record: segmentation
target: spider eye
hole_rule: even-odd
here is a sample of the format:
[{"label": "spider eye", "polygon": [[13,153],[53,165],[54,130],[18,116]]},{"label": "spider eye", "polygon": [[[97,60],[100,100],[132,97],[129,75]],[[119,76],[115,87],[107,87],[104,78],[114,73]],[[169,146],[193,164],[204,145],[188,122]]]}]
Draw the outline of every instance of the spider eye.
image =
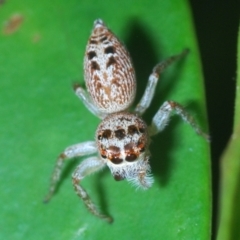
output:
[{"label": "spider eye", "polygon": [[130,125],[128,128],[128,134],[131,135],[135,135],[133,134],[138,133],[138,130],[136,126],[134,125]]},{"label": "spider eye", "polygon": [[103,131],[105,132],[102,133],[102,137],[106,139],[110,138],[111,136],[111,130],[107,129]]},{"label": "spider eye", "polygon": [[134,153],[127,155],[125,159],[127,160],[125,161],[131,162],[137,159],[137,155]]}]

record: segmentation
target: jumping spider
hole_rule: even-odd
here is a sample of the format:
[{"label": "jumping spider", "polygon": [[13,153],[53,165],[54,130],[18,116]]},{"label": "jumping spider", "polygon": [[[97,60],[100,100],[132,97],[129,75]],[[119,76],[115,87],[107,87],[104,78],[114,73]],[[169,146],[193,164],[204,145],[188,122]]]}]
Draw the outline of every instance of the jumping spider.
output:
[{"label": "jumping spider", "polygon": [[92,214],[109,222],[112,222],[112,218],[108,216],[101,214],[94,204],[85,190],[80,184],[81,180],[90,174],[108,166],[115,180],[121,180],[125,179],[140,188],[146,189],[150,188],[153,182],[153,178],[150,174],[149,158],[150,154],[148,149],[150,137],[157,134],[165,128],[173,111],[177,114],[195,130],[195,132],[207,139],[208,137],[198,126],[193,119],[184,109],[180,104],[172,101],[165,101],[153,118],[150,126],[147,126],[141,117],[152,101],[160,73],[170,64],[174,61],[186,55],[187,49],[178,55],[173,56],[155,66],[148,80],[147,86],[142,98],[132,114],[128,110],[135,98],[136,88],[135,74],[129,54],[125,48],[116,37],[105,25],[102,20],[99,19],[94,22],[94,27],[88,42],[84,59],[84,69],[87,92],[77,84],[74,87],[75,93],[89,110],[91,112],[102,120],[98,127],[96,132],[95,141],[88,141],[71,146],[65,149],[58,157],[52,176],[51,184],[49,192],[45,200],[48,201],[52,196],[54,192],[62,171],[62,167],[65,160],[79,156],[84,156],[96,153],[96,156],[89,157],[80,163],[72,175],[72,182],[77,195],[81,198],[88,209]]}]

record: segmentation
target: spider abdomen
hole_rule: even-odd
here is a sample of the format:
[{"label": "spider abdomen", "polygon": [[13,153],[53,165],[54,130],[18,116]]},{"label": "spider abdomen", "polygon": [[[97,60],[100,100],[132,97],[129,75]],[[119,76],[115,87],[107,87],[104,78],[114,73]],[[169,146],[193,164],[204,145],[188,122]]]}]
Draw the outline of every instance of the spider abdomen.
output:
[{"label": "spider abdomen", "polygon": [[135,97],[136,87],[135,72],[128,52],[123,45],[117,38],[104,24],[101,19],[94,22],[94,28],[88,42],[84,59],[84,69],[86,85],[89,93],[95,104],[99,109],[101,111],[108,114],[125,110],[131,105]]}]

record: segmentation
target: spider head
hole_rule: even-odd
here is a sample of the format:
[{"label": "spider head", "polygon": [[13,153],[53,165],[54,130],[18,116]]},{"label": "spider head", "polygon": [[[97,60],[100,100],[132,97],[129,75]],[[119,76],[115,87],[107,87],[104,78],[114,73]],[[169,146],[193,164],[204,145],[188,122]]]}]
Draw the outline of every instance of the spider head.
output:
[{"label": "spider head", "polygon": [[149,156],[148,150],[149,140],[147,125],[142,119],[134,114],[123,112],[108,115],[100,124],[96,133],[96,139],[100,156],[101,158],[105,160],[113,175],[116,181],[125,179],[131,182],[138,187],[146,188],[150,187],[152,180],[150,182],[150,168],[148,160]]}]

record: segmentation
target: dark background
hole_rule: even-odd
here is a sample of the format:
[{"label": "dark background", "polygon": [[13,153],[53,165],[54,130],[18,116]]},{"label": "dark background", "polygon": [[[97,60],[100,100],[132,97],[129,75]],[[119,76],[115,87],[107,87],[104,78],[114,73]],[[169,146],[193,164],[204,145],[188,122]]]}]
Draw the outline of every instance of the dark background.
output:
[{"label": "dark background", "polygon": [[239,23],[240,1],[236,0],[232,1],[194,0],[195,1],[190,1],[192,8],[202,60],[207,98],[207,106],[209,122],[210,134],[212,139],[211,143],[212,157],[213,191],[213,240],[216,236],[217,224],[218,196],[220,171],[220,158],[222,153],[225,148],[232,131],[233,124],[234,104],[236,79],[237,57],[237,39]]}]

